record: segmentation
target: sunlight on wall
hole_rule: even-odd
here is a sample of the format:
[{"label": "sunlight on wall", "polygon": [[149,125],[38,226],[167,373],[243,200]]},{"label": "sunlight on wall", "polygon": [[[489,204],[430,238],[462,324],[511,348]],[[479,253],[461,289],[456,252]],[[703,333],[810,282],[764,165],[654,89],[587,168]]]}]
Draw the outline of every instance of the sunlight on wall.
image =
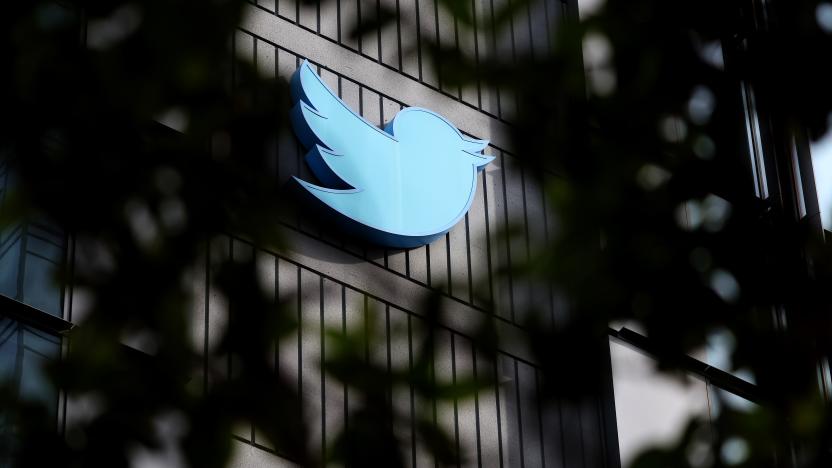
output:
[{"label": "sunlight on wall", "polygon": [[811,149],[813,160],[813,166],[819,201],[822,221],[824,228],[828,230],[832,230],[832,132],[828,132],[824,137],[812,144]]},{"label": "sunlight on wall", "polygon": [[695,377],[684,378],[659,372],[653,359],[624,343],[612,338],[610,344],[617,426],[622,467],[628,468],[636,457],[645,450],[657,446],[666,448],[676,443],[692,416],[710,420],[710,406],[707,383]]}]

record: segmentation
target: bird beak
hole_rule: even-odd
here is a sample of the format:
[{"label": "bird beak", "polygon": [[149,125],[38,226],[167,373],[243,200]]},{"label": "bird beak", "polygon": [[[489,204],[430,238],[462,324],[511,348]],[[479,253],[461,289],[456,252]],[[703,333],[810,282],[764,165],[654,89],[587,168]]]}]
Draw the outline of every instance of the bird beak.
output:
[{"label": "bird beak", "polygon": [[495,159],[494,157],[490,156],[474,155],[473,162],[474,166],[476,167],[478,171],[482,171],[487,165]]},{"label": "bird beak", "polygon": [[495,157],[483,155],[482,151],[488,146],[489,140],[479,140],[463,138],[463,151],[470,154],[472,157],[472,164],[480,171],[494,159]]},{"label": "bird beak", "polygon": [[462,149],[467,152],[474,154],[482,152],[489,144],[489,140],[479,140],[463,138],[462,143]]}]

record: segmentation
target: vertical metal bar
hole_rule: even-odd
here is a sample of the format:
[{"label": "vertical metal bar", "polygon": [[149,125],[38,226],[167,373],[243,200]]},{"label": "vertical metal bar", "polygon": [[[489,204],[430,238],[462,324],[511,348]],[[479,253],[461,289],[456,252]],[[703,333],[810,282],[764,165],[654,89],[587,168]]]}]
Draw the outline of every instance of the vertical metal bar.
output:
[{"label": "vertical metal bar", "polygon": [[[504,230],[505,244],[507,259],[507,266],[512,265],[511,244],[509,237],[510,228],[509,223],[508,200],[506,182],[506,170],[505,153],[501,150],[499,156],[503,172],[503,176],[501,177],[502,183],[504,219]],[[515,318],[513,274],[509,271],[506,276],[508,281],[510,308],[510,315],[512,323],[516,323]]]},{"label": "vertical metal bar", "polygon": [[480,172],[482,179],[482,188],[484,207],[484,212],[485,222],[484,220],[486,243],[486,255],[488,270],[489,299],[492,310],[495,306],[494,293],[493,264],[492,259],[492,242],[489,213],[489,203],[487,185],[487,169]]},{"label": "vertical metal bar", "polygon": [[518,365],[517,360],[513,358],[514,383],[517,417],[520,464],[521,468],[525,468],[524,439],[522,417],[522,399],[520,391],[520,385]]},{"label": "vertical metal bar", "polygon": [[326,374],[324,365],[325,361],[325,302],[324,277],[319,275],[319,307],[320,321],[319,325],[320,343],[320,360],[319,364],[320,370],[321,402],[321,448],[322,460],[326,460],[327,456],[326,433],[327,433],[326,418]]},{"label": "vertical metal bar", "polygon": [[455,333],[451,331],[449,334],[450,335],[451,355],[451,371],[452,383],[454,390],[453,404],[454,420],[454,436],[456,451],[456,463],[458,468],[461,468],[461,455],[459,422],[458,399],[456,394],[457,390],[456,354],[455,353]]},{"label": "vertical metal bar", "polygon": [[477,347],[474,341],[472,339],[471,344],[472,368],[472,375],[474,382],[475,389],[474,398],[475,424],[477,460],[477,464],[478,468],[482,468],[483,461],[482,450],[480,413],[479,396],[480,388],[479,381],[479,377],[477,369]]},{"label": "vertical metal bar", "polygon": [[[415,394],[413,384],[411,378],[409,384],[410,408],[411,456],[412,468],[417,468],[416,456],[417,454],[416,429]],[[411,377],[413,372],[413,348],[412,325],[412,315],[408,312],[407,317],[408,343],[408,367]]]}]

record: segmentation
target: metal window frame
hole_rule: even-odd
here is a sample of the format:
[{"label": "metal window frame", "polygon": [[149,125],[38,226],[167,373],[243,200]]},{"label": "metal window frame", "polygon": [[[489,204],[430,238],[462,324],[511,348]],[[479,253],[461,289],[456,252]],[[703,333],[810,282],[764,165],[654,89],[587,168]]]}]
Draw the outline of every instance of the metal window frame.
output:
[{"label": "metal window frame", "polygon": [[616,338],[622,342],[632,346],[658,361],[672,364],[674,368],[691,373],[702,378],[709,383],[721,389],[758,404],[762,404],[764,400],[761,390],[758,386],[690,356],[670,351],[664,348],[653,340],[623,326],[620,330],[609,328],[609,336]]}]

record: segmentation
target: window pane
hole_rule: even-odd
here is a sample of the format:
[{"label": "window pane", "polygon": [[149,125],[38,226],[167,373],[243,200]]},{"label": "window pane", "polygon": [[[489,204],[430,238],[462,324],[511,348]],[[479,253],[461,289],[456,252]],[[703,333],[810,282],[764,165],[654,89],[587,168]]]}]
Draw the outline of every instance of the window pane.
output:
[{"label": "window pane", "polygon": [[17,235],[2,245],[3,250],[0,253],[0,294],[15,298],[17,297],[20,248],[19,231]]},{"label": "window pane", "polygon": [[51,261],[42,257],[28,253],[26,259],[22,301],[34,307],[54,315],[61,316],[61,292],[54,279],[55,272],[59,267],[59,263]]},{"label": "window pane", "polygon": [[18,392],[21,399],[43,403],[54,410],[57,399],[57,392],[50,384],[43,370],[43,365],[58,358],[60,350],[60,338],[4,317],[0,317],[0,382],[11,387]]},{"label": "window pane", "polygon": [[[0,229],[0,294],[10,297],[58,317],[62,317],[61,287],[55,281],[57,271],[63,265],[65,253],[65,235],[62,229],[42,217],[36,217],[28,221],[11,225],[5,223]],[[0,160],[0,215],[7,209],[7,198],[15,189],[16,181],[5,160]]]},{"label": "window pane", "polygon": [[698,378],[692,377],[684,379],[657,371],[653,358],[615,339],[611,339],[610,344],[617,426],[622,467],[626,468],[644,451],[655,446],[669,446],[678,440],[691,418],[698,417],[708,420],[710,411],[707,384]]},{"label": "window pane", "polygon": [[[0,383],[15,393],[20,400],[42,404],[57,422],[57,389],[51,384],[44,371],[44,365],[58,358],[60,351],[60,338],[41,331],[4,317],[0,317]],[[0,412],[0,437],[4,445],[8,443],[14,444],[14,428],[9,426],[4,413]],[[3,459],[4,454],[0,454],[0,467],[7,466],[8,460]]]},{"label": "window pane", "polygon": [[56,282],[56,273],[62,265],[65,251],[63,234],[41,223],[28,223],[15,230],[13,235],[0,246],[0,293],[53,315],[62,316],[61,288]]}]

